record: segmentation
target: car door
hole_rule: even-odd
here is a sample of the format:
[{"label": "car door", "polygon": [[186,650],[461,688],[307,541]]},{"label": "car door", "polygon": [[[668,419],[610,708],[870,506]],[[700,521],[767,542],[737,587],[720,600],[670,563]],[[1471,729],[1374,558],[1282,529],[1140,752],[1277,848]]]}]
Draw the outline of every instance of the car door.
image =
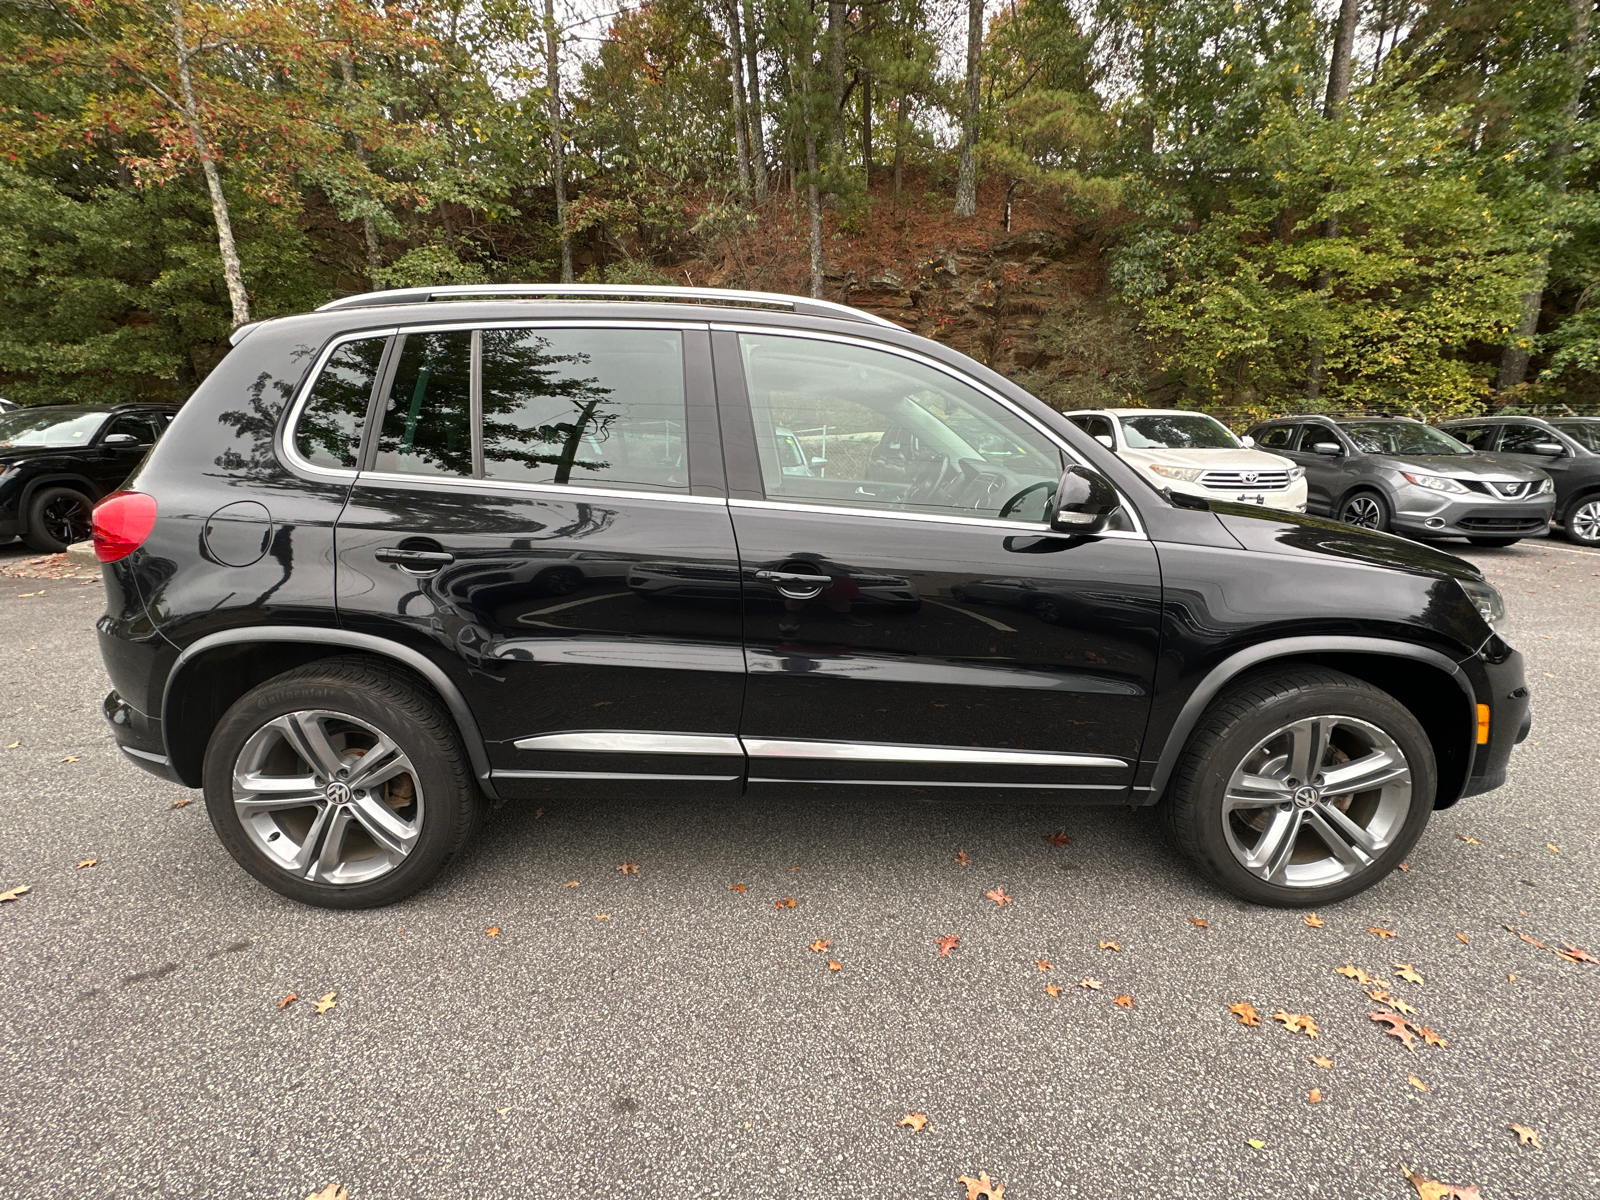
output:
[{"label": "car door", "polygon": [[[1286,455],[1305,469],[1308,489],[1307,512],[1334,516],[1338,500],[1348,485],[1349,456],[1346,452],[1344,441],[1330,424],[1309,420],[1301,425]],[[1341,454],[1328,455],[1315,452],[1312,447],[1320,443],[1330,443],[1340,447]]]},{"label": "car door", "polygon": [[[1573,478],[1574,466],[1580,461],[1561,436],[1549,428],[1530,422],[1507,421],[1500,425],[1500,436],[1494,453],[1496,457],[1519,463],[1545,472],[1551,477],[1556,491],[1558,508],[1563,508],[1567,497],[1574,489],[1578,481]],[[1558,445],[1563,450],[1560,455],[1534,454],[1533,447],[1537,445]]]},{"label": "car door", "polygon": [[[104,493],[118,489],[141,461],[158,439],[163,427],[158,417],[149,413],[122,413],[113,417],[98,434],[87,465],[88,472]],[[133,437],[133,442],[125,444],[106,444],[111,437]]]},{"label": "car door", "polygon": [[369,450],[338,526],[338,611],[343,626],[411,644],[447,671],[471,707],[484,737],[496,790],[503,796],[562,793],[737,794],[744,762],[737,740],[744,677],[736,554],[724,490],[705,326],[555,322],[482,328],[402,331],[390,356]]},{"label": "car door", "polygon": [[[1126,795],[1149,711],[1157,651],[1160,584],[1156,553],[1131,516],[1103,538],[1055,535],[1043,521],[1064,460],[1053,438],[998,397],[919,355],[842,337],[730,328],[713,333],[733,518],[739,546],[748,679],[741,731],[753,793],[811,789],[822,783],[938,795],[1044,796],[1102,801]],[[827,458],[814,476],[786,474],[777,445],[783,429],[797,432],[808,455]],[[814,454],[826,429],[829,452]]]}]

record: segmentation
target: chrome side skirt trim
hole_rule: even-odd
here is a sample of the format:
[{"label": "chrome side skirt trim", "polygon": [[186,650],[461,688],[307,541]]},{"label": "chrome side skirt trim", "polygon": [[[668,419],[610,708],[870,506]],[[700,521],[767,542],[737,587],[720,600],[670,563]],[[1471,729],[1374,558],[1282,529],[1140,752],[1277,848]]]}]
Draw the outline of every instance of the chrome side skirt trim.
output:
[{"label": "chrome side skirt trim", "polygon": [[759,739],[746,737],[741,739],[750,757],[764,759],[943,763],[956,764],[1022,766],[1027,765],[1122,769],[1129,765],[1124,759],[1107,756],[1064,753],[877,743],[851,743],[781,739]]},{"label": "chrome side skirt trim", "polygon": [[743,750],[739,738],[732,736],[645,732],[576,731],[535,735],[516,740],[514,744],[518,750],[593,753],[637,753],[705,755],[743,755]]},{"label": "chrome side skirt trim", "polygon": [[717,782],[733,782],[741,779],[739,775],[715,775],[656,773],[641,773],[586,771],[549,771],[505,770],[497,769],[490,773],[495,780],[512,779],[608,780]]},{"label": "chrome side skirt trim", "polygon": [[125,754],[166,767],[170,765],[170,760],[168,756],[138,749],[132,747],[119,745],[118,748]]},{"label": "chrome side skirt trim", "polygon": [[752,777],[747,781],[752,784],[849,785],[895,787],[915,787],[931,789],[952,788],[985,788],[993,790],[1027,789],[1052,790],[1124,791],[1126,785],[1101,785],[1045,783],[926,781],[891,779],[778,778]]}]

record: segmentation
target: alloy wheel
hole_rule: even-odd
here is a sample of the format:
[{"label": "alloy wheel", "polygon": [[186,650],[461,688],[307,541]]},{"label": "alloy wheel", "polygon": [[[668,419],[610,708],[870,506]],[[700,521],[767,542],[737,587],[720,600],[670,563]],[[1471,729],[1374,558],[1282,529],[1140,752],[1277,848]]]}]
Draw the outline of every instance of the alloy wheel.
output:
[{"label": "alloy wheel", "polygon": [[1568,526],[1577,540],[1589,544],[1600,542],[1600,499],[1591,499],[1582,504],[1573,513]]},{"label": "alloy wheel", "polygon": [[396,869],[412,851],[422,831],[424,800],[414,765],[393,739],[368,722],[329,710],[300,710],[272,719],[250,736],[236,758],[232,778],[232,797],[239,822],[254,847],[280,870],[312,882],[337,885],[369,882]]},{"label": "alloy wheel", "polygon": [[1382,507],[1376,498],[1366,495],[1360,495],[1348,500],[1343,509],[1342,520],[1346,523],[1360,527],[1376,530],[1381,528],[1383,516]]},{"label": "alloy wheel", "polygon": [[1222,814],[1228,847],[1242,867],[1267,883],[1288,888],[1321,887],[1344,880],[1372,866],[1401,834],[1412,804],[1412,770],[1397,742],[1377,725],[1351,717],[1327,715],[1297,720],[1262,739],[1233,772],[1224,797]]},{"label": "alloy wheel", "polygon": [[87,501],[74,493],[65,492],[48,500],[41,510],[43,532],[58,543],[70,545],[87,539],[91,534],[91,510]]}]

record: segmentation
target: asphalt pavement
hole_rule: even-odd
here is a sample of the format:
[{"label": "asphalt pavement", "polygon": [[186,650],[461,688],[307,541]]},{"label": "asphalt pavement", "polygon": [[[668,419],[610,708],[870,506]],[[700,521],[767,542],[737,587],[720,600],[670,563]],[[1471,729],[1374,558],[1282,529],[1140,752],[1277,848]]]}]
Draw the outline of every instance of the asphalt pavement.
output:
[{"label": "asphalt pavement", "polygon": [[[547,801],[495,812],[468,854],[423,895],[379,912],[327,913],[282,901],[238,869],[213,836],[198,796],[122,762],[98,714],[106,684],[91,627],[103,604],[98,582],[0,578],[0,889],[31,889],[0,908],[0,1196],[11,1198],[237,1197],[296,1200],[338,1182],[353,1200],[460,1197],[961,1198],[960,1176],[987,1172],[1011,1200],[1058,1198],[1415,1198],[1402,1167],[1497,1200],[1587,1200],[1600,1194],[1594,1035],[1600,967],[1565,961],[1503,927],[1600,953],[1599,773],[1600,557],[1550,539],[1493,552],[1454,545],[1504,589],[1534,689],[1534,727],[1502,789],[1436,814],[1404,872],[1305,923],[1302,913],[1248,907],[1200,882],[1145,811],[982,804]],[[1449,1044],[1408,1049],[1367,1017],[1377,1007],[1337,967],[1362,968]],[[1278,1011],[1314,1018],[1315,1040],[1271,1018]],[[1261,1014],[1252,1028],[1228,1012],[1243,1001]],[[1541,1146],[1520,1145],[1513,1123],[1537,1132]]]}]

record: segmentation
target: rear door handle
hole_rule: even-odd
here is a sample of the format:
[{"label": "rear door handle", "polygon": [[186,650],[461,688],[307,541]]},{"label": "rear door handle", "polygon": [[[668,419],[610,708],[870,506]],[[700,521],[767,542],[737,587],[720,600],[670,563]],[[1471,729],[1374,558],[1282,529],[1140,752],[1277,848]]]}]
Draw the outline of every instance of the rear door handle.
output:
[{"label": "rear door handle", "polygon": [[375,551],[374,557],[381,562],[390,563],[414,570],[434,571],[454,562],[454,554],[444,551],[431,551],[397,548],[382,548]]},{"label": "rear door handle", "polygon": [[833,582],[831,576],[778,571],[761,570],[755,573],[755,579],[773,583],[780,594],[790,599],[801,600],[814,599]]}]

